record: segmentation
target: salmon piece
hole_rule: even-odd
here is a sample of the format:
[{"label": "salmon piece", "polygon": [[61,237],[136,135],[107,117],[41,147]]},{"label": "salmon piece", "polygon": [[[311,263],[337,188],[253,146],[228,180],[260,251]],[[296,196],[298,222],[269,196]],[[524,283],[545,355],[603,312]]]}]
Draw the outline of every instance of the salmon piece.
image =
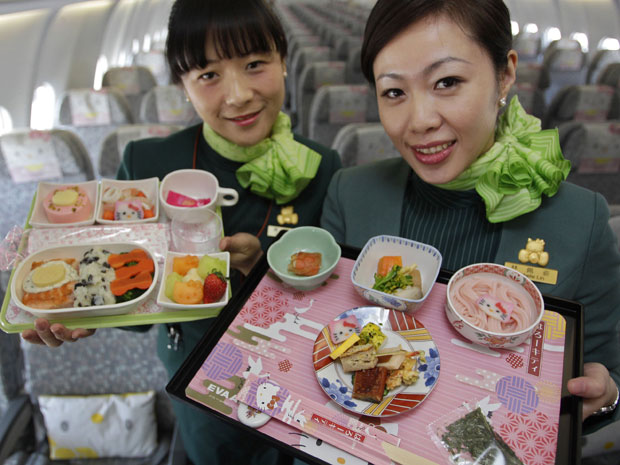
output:
[{"label": "salmon piece", "polygon": [[40,309],[52,309],[72,307],[74,299],[73,292],[76,282],[72,281],[50,290],[37,293],[32,293],[24,292],[22,303],[30,307]]},{"label": "salmon piece", "polygon": [[315,275],[319,272],[322,257],[321,253],[297,252],[291,256],[291,261],[288,267],[288,270],[293,273],[300,276],[311,276]]}]

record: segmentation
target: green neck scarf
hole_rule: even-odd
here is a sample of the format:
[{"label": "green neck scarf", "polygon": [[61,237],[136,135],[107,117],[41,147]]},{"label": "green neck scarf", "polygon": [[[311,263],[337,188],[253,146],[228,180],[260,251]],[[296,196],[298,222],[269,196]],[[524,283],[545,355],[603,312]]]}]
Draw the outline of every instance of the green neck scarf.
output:
[{"label": "green neck scarf", "polygon": [[557,129],[541,130],[540,120],[526,113],[515,96],[499,119],[496,131],[494,145],[485,153],[480,156],[460,175],[452,181],[436,186],[444,189],[461,191],[475,188],[485,202],[487,219],[492,223],[504,222],[532,211],[540,206],[542,193],[550,197],[556,194],[560,184],[568,175],[571,164],[561,153]]},{"label": "green neck scarf", "polygon": [[316,175],[321,159],[321,155],[302,144],[295,141],[291,129],[291,124],[289,116],[280,112],[272,129],[271,136],[252,146],[243,147],[229,141],[218,134],[205,123],[203,125],[203,135],[208,144],[223,157],[233,161],[245,163],[236,172],[236,176],[240,184],[246,189],[249,185],[251,191],[260,196],[275,200],[279,204],[284,204],[296,198]]}]

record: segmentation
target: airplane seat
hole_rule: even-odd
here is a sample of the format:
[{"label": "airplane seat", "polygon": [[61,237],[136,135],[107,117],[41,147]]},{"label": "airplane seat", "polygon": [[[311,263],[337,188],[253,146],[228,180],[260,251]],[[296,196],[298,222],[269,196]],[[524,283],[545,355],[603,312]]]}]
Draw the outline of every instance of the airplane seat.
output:
[{"label": "airplane seat", "polygon": [[565,122],[572,121],[597,122],[620,117],[620,104],[619,93],[613,88],[609,86],[587,84],[563,87],[555,96],[548,108],[543,121],[543,128],[551,128],[556,127]]},{"label": "airplane seat", "polygon": [[94,335],[73,344],[67,343],[54,349],[21,341],[23,364],[23,394],[9,402],[9,409],[1,420],[0,457],[11,457],[6,461],[27,457],[27,464],[82,465],[90,464],[107,465],[133,465],[186,464],[185,453],[177,432],[176,421],[165,387],[168,377],[165,369],[156,354],[157,327],[152,327],[149,331],[140,333],[111,328],[98,329]]},{"label": "airplane seat", "polygon": [[367,82],[361,68],[361,45],[353,47],[349,49],[346,61],[345,72],[345,82],[349,84],[362,84]]},{"label": "airplane seat", "polygon": [[381,123],[355,123],[346,125],[340,129],[333,142],[331,148],[337,151],[340,155],[342,161],[343,167],[347,167],[365,164],[373,161],[387,158],[400,157],[400,154],[385,131]]},{"label": "airplane seat", "polygon": [[304,68],[308,64],[323,61],[327,61],[331,60],[334,52],[329,47],[320,45],[310,45],[300,47],[292,59],[291,67],[288,71],[288,77],[290,89],[290,111],[295,119],[298,110],[297,106],[298,98],[297,91],[299,87],[299,81]]},{"label": "airplane seat", "polygon": [[518,54],[519,62],[539,62],[540,60],[542,49],[540,33],[532,33],[524,31],[520,31],[515,37],[513,45]]},{"label": "airplane seat", "polygon": [[366,84],[356,85],[342,84],[344,85],[325,85],[319,88],[311,102],[309,117],[309,138],[327,147],[331,146],[339,130],[347,124],[367,122],[379,122],[377,104],[374,91]]},{"label": "airplane seat", "polygon": [[122,159],[125,148],[130,141],[155,137],[166,137],[174,132],[181,130],[184,126],[178,126],[159,124],[138,124],[121,126],[112,132],[104,139],[100,156],[98,169],[100,176],[107,178],[115,178]]},{"label": "airplane seat", "polygon": [[603,49],[596,52],[588,66],[586,82],[589,83],[598,83],[598,79],[609,64],[616,63],[620,63],[620,50],[613,50]]},{"label": "airplane seat", "polygon": [[510,101],[514,95],[518,96],[519,101],[526,112],[542,120],[545,113],[546,108],[543,90],[529,83],[522,83],[516,82],[511,88],[506,99]]},{"label": "airplane seat", "polygon": [[548,105],[550,104],[558,91],[566,86],[584,84],[586,71],[586,55],[583,51],[580,44],[577,40],[571,39],[561,38],[550,43],[544,52],[543,59],[543,67],[549,74],[550,80],[550,84],[545,93],[545,98]]},{"label": "airplane seat", "polygon": [[339,60],[346,61],[349,55],[349,51],[357,47],[361,47],[362,43],[362,37],[355,35],[347,34],[349,35],[343,35],[339,37],[334,45],[335,53],[335,59]]},{"label": "airplane seat", "polygon": [[620,204],[620,186],[618,182],[620,171],[620,120],[609,120],[601,122],[571,122],[562,124],[559,128],[560,142],[563,154],[573,164],[567,180],[576,184],[601,193],[610,205]]},{"label": "airplane seat", "polygon": [[139,121],[144,124],[166,124],[185,127],[200,123],[202,121],[196,112],[192,104],[188,100],[182,88],[177,85],[158,85],[146,92],[143,97],[140,106]]},{"label": "airplane seat", "polygon": [[544,90],[550,86],[550,77],[547,69],[543,67],[541,63],[529,62],[518,62],[516,70],[516,83],[532,85],[534,88]]},{"label": "airplane seat", "polygon": [[328,85],[343,84],[345,81],[345,63],[342,61],[320,61],[310,63],[305,66],[300,76],[296,92],[297,98],[296,109],[297,107],[297,123],[295,131],[307,137],[309,133],[309,120],[312,101],[318,90],[322,86]]},{"label": "airplane seat", "polygon": [[64,92],[58,99],[55,126],[75,132],[83,141],[90,155],[94,167],[99,166],[98,158],[103,140],[109,133],[119,126],[134,123],[129,104],[127,100],[119,90],[109,87],[98,91],[91,89],[70,89]]},{"label": "airplane seat", "polygon": [[170,70],[164,52],[160,50],[152,50],[148,52],[140,52],[134,56],[134,65],[148,68],[151,72],[156,81],[156,85],[167,85],[171,83]]},{"label": "airplane seat", "polygon": [[126,97],[129,102],[134,121],[138,121],[141,100],[144,94],[153,87],[158,84],[152,72],[145,66],[126,66],[124,67],[113,67],[108,69],[104,74],[102,80],[102,87],[115,87]]},{"label": "airplane seat", "polygon": [[597,79],[597,84],[603,85],[607,85],[616,88],[620,88],[620,63],[616,63],[614,62],[607,65],[600,74]]},{"label": "airplane seat", "polygon": [[288,44],[288,52],[285,61],[287,71],[288,69],[289,76],[285,81],[285,87],[286,95],[284,104],[286,108],[292,108],[294,105],[292,101],[293,92],[292,88],[293,82],[292,72],[293,68],[293,62],[299,50],[304,47],[311,46],[320,46],[320,37],[312,33],[297,33],[287,36]]}]

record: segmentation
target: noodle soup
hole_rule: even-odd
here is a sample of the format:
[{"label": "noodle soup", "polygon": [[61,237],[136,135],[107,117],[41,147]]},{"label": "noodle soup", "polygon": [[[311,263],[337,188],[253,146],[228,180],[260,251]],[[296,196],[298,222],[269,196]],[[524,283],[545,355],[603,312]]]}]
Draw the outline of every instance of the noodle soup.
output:
[{"label": "noodle soup", "polygon": [[446,315],[457,331],[474,342],[495,347],[513,347],[522,343],[531,335],[539,323],[543,313],[543,301],[540,292],[528,278],[516,271],[501,265],[491,264],[476,264],[464,268],[455,273],[448,284],[447,292]]}]

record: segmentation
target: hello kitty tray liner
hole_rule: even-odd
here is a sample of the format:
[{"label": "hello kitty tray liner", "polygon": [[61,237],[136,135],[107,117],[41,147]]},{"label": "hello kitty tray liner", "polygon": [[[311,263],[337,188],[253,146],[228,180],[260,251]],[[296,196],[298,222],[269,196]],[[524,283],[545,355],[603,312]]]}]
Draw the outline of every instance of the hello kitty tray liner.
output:
[{"label": "hello kitty tray liner", "polygon": [[[446,285],[438,281],[424,305],[414,314],[384,309],[386,326],[405,338],[412,346],[426,348],[426,359],[417,384],[422,395],[397,395],[379,404],[350,408],[352,403],[359,403],[335,376],[321,377],[321,361],[319,340],[327,336],[327,324],[345,312],[372,305],[358,295],[351,284],[350,275],[355,260],[344,255],[325,285],[310,291],[299,291],[286,286],[264,265],[263,275],[256,280],[257,284],[245,297],[233,299],[224,310],[217,328],[204,338],[169,384],[169,392],[212,413],[249,426],[289,447],[289,452],[301,451],[328,463],[391,463],[380,446],[386,441],[435,463],[451,463],[437,440],[438,419],[448,418],[465,405],[470,410],[480,408],[494,431],[514,452],[523,464],[552,464],[556,463],[557,448],[568,450],[577,440],[575,422],[580,420],[575,408],[568,414],[571,427],[559,426],[563,378],[576,369],[570,362],[565,370],[566,319],[557,311],[548,310],[530,341],[512,350],[492,349],[476,345],[462,338],[449,323],[444,312]],[[570,342],[566,358],[574,357],[574,345]],[[569,326],[571,333],[579,334],[572,322]],[[368,430],[368,423],[382,427]],[[246,405],[258,407],[260,413]]]}]

